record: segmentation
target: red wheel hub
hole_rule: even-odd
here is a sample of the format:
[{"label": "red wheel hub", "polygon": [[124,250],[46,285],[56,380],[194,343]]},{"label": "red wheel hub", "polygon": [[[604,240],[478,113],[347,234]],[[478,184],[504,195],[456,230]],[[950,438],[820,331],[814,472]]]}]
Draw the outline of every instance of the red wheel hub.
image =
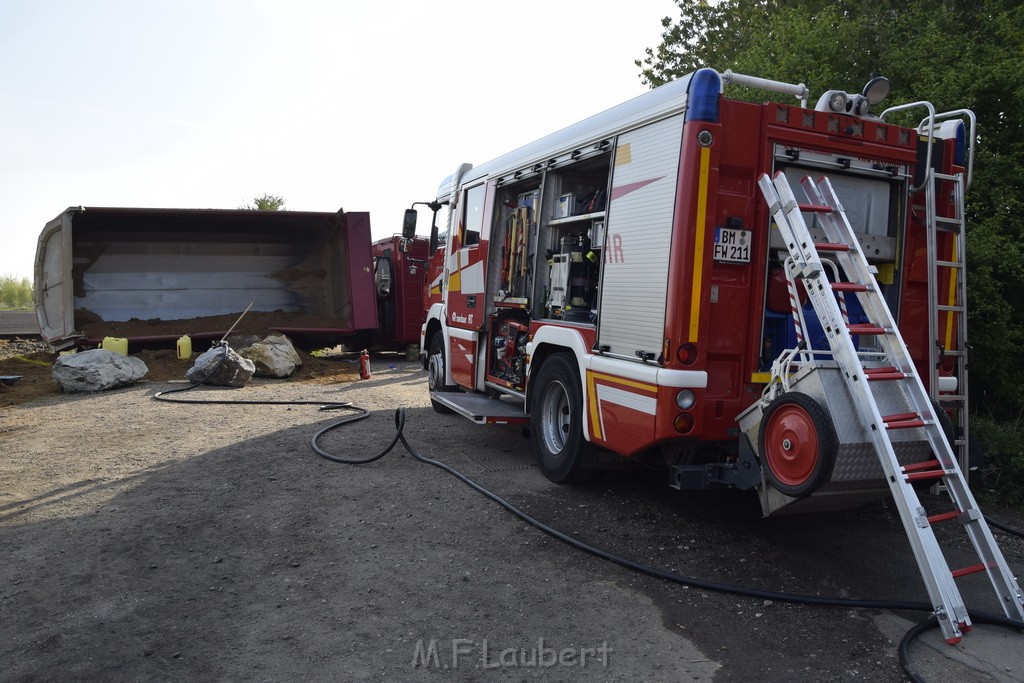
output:
[{"label": "red wheel hub", "polygon": [[776,477],[787,485],[796,486],[805,482],[813,473],[819,457],[819,438],[815,424],[811,416],[801,406],[790,404],[781,406],[773,413],[765,431],[763,447],[768,466]]}]

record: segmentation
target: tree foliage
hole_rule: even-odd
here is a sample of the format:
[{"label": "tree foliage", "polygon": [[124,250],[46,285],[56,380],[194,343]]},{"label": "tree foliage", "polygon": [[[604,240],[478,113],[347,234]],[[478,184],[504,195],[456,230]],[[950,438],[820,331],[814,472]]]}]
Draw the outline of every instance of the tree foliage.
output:
[{"label": "tree foliage", "polygon": [[34,287],[27,277],[17,278],[9,275],[5,275],[0,278],[0,310],[32,310],[34,306]]},{"label": "tree foliage", "polygon": [[262,196],[254,198],[253,203],[239,208],[247,210],[274,211],[284,210],[285,199],[282,197],[265,193]]},{"label": "tree foliage", "polygon": [[[1018,0],[922,0],[910,3],[887,0],[676,0],[679,15],[663,19],[662,42],[636,62],[645,83],[654,87],[701,67],[708,67],[807,85],[814,96],[833,88],[856,91],[874,75],[886,75],[893,87],[884,106],[924,100],[933,103],[939,112],[969,107],[977,114],[978,130],[974,183],[967,197],[969,334],[973,351],[970,364],[973,406],[989,415],[1017,418],[1024,405],[1024,298],[1020,294],[1024,271],[1024,69],[1019,68],[1024,50],[1024,5]],[[729,96],[762,101],[772,95],[730,88]],[[910,126],[919,118],[896,120]]]}]

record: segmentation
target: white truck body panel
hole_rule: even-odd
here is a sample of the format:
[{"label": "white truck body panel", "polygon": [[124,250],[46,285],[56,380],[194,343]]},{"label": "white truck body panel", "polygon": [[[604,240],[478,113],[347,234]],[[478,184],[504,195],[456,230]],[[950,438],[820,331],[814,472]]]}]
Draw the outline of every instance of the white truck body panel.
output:
[{"label": "white truck body panel", "polygon": [[637,360],[636,351],[642,351],[659,356],[663,344],[669,261],[669,243],[675,206],[680,147],[684,116],[677,115],[619,136],[615,154],[611,196],[607,216],[605,247],[607,252],[604,267],[598,337],[600,346],[608,347],[607,355]]}]

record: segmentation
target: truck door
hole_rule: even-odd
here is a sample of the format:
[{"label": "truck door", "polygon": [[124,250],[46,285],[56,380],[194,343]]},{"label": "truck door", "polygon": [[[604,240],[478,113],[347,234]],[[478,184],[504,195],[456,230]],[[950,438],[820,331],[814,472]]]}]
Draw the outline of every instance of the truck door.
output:
[{"label": "truck door", "polygon": [[486,310],[485,293],[488,236],[485,232],[485,208],[493,203],[494,187],[481,182],[463,190],[452,247],[446,269],[448,278],[447,322],[449,329],[449,341],[448,356],[453,380],[461,387],[475,388],[477,348]]},{"label": "truck door", "polygon": [[52,342],[59,342],[73,336],[74,328],[71,273],[72,275],[72,220],[77,210],[70,209],[46,224],[39,238],[35,267],[35,283],[36,313],[43,339]]}]

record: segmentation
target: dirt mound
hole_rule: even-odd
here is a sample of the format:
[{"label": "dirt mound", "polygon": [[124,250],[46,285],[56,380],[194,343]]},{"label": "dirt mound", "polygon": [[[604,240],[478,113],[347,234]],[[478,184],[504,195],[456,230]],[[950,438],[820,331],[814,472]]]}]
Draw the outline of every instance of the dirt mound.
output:
[{"label": "dirt mound", "polygon": [[[153,319],[147,320],[134,319],[121,322],[96,321],[81,324],[81,332],[87,339],[100,339],[107,336],[132,339],[159,337],[175,338],[185,335],[224,333],[238,321],[239,314],[223,315],[174,320]],[[271,312],[250,312],[244,315],[233,330],[233,334],[255,334],[264,336],[270,331],[277,329],[337,330],[347,328],[346,318],[299,313]]]},{"label": "dirt mound", "polygon": [[[31,351],[38,346],[29,347],[17,345],[13,342],[0,340],[0,376],[21,376],[19,380],[10,386],[0,383],[0,408],[37,400],[42,397],[62,394],[59,385],[52,379],[51,370],[58,356],[45,351]],[[358,378],[358,360],[355,354],[335,354],[327,356],[315,356],[300,350],[302,364],[290,378],[283,380],[267,380],[281,382],[307,382],[320,384],[349,382]],[[186,371],[192,367],[192,361],[177,360],[175,349],[147,349],[129,355],[144,360],[149,370],[144,380],[157,383],[184,380]]]}]

